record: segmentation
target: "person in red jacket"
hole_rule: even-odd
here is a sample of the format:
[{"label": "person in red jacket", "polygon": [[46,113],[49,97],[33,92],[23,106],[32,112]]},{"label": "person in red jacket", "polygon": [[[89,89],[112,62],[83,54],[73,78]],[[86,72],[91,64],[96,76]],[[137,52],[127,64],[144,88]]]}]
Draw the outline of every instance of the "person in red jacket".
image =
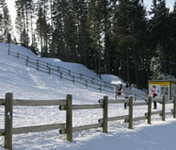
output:
[{"label": "person in red jacket", "polygon": [[[156,86],[154,84],[153,87],[151,88],[153,88],[151,92],[152,98],[155,98],[157,95],[156,90]],[[157,104],[155,100],[154,103],[154,109],[157,109]]]}]

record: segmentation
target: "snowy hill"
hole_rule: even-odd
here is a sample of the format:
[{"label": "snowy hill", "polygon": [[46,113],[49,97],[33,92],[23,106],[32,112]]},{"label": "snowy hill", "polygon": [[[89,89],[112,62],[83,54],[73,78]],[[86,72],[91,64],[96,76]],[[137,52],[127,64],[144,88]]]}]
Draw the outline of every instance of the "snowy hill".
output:
[{"label": "snowy hill", "polygon": [[[95,150],[100,149],[104,150],[109,149],[114,150],[118,149],[123,150],[146,150],[150,149],[155,150],[175,150],[175,146],[173,140],[176,136],[176,121],[170,117],[166,118],[168,122],[163,123],[158,115],[152,118],[152,125],[147,125],[145,121],[135,122],[134,126],[135,130],[131,130],[127,129],[127,125],[123,120],[108,123],[108,134],[101,133],[101,129],[95,129],[73,133],[73,141],[72,143],[65,141],[65,135],[60,135],[58,130],[49,131],[15,135],[13,135],[13,150],[84,150]],[[0,44],[0,98],[3,98],[6,92],[11,92],[14,94],[14,98],[29,99],[35,100],[40,99],[46,100],[51,99],[61,99],[65,98],[66,94],[73,94],[73,104],[97,104],[98,100],[103,98],[106,94],[109,98],[113,98],[113,94],[105,92],[100,93],[100,92],[91,88],[87,88],[78,84],[74,84],[70,82],[48,74],[40,72],[34,69],[25,66],[25,61],[8,55],[8,44]],[[44,124],[61,123],[65,122],[65,112],[59,110],[57,106],[39,107],[22,107],[18,106],[13,108],[14,110],[13,126],[16,127],[38,125]],[[102,110],[80,110],[78,111],[73,111],[73,126],[78,126],[87,124],[96,123],[98,119],[102,117]],[[76,72],[83,73],[98,78],[96,74],[86,68],[85,66],[78,64],[67,63],[57,59],[53,59],[41,58],[45,61],[53,64],[54,65],[58,65]],[[122,105],[111,105],[109,110],[109,116],[123,115],[128,113],[128,110],[124,110]],[[37,59],[37,56],[27,49],[14,45],[10,46],[11,51],[17,52]],[[102,78],[108,82],[123,82],[117,77],[110,75],[103,75]],[[4,128],[4,108],[0,105],[0,129]],[[142,107],[137,107],[134,111],[137,117],[146,112],[146,106]],[[2,147],[4,141],[3,137],[0,137],[0,149],[4,149]],[[169,105],[168,110],[172,109],[172,105]]]},{"label": "snowy hill", "polygon": [[[64,80],[60,80],[58,77],[50,76],[46,74],[39,72],[34,69],[30,68],[31,67],[26,68],[24,60],[18,59],[14,57],[10,56],[7,55],[8,45],[6,44],[1,44],[0,47],[1,51],[0,52],[1,61],[0,59],[1,66],[0,67],[2,74],[0,74],[1,78],[0,77],[1,84],[5,85],[10,82],[10,87],[8,84],[7,87],[2,91],[0,91],[0,97],[4,96],[4,93],[8,91],[14,91],[14,95],[17,97],[21,97],[21,94],[26,92],[30,92],[30,91],[38,93],[37,96],[36,97],[34,93],[32,97],[31,96],[31,95],[28,97],[32,98],[34,97],[40,98],[46,97],[42,94],[38,94],[41,92],[46,89],[51,91],[51,93],[56,92],[55,94],[51,94],[52,96],[53,99],[55,96],[56,95],[61,97],[66,95],[64,94],[72,94],[76,93],[78,92],[74,92],[78,90],[82,93],[87,93],[82,91],[92,92],[91,91],[91,89],[87,90],[86,91],[86,87],[76,84],[74,85],[69,82]],[[63,62],[58,59],[44,58],[40,58],[40,59],[53,65],[57,65],[61,67],[63,67],[70,70],[74,72],[85,74],[93,77],[97,79],[99,79],[95,73],[89,70],[84,66],[79,64]],[[38,57],[30,51],[25,48],[14,45],[10,45],[10,50],[13,52],[19,53],[30,57],[31,58],[37,59]],[[103,96],[104,95],[103,93],[97,94]],[[46,95],[50,92],[47,91]]]}]

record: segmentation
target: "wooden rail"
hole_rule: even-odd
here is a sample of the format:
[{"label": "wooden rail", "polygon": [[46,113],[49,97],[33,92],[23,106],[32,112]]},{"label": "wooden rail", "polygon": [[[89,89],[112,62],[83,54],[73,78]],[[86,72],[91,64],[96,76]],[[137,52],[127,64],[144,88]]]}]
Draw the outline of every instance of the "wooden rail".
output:
[{"label": "wooden rail", "polygon": [[169,112],[165,112],[165,115],[173,115],[173,112],[171,111]]},{"label": "wooden rail", "polygon": [[102,126],[102,124],[98,123],[97,124],[93,124],[82,126],[75,127],[73,128],[73,132],[76,132],[86,130],[97,128],[103,127]]},{"label": "wooden rail", "polygon": [[155,111],[151,112],[151,115],[161,114],[162,112],[160,109],[159,111]]},{"label": "wooden rail", "polygon": [[72,110],[76,110],[85,109],[98,109],[103,108],[103,105],[101,104],[94,104],[90,105],[92,104],[89,104],[85,105],[72,105]]},{"label": "wooden rail", "polygon": [[[103,108],[103,105],[101,104],[85,104],[83,105],[72,105],[72,110],[76,110],[85,109],[98,109]],[[63,104],[58,108],[61,110],[66,110],[66,105],[63,105]]]},{"label": "wooden rail", "polygon": [[[74,127],[72,128],[72,132],[75,132],[87,130],[91,129],[98,128],[102,127],[102,124],[100,123],[96,123],[98,124],[92,124],[81,126]],[[60,134],[66,134],[66,129],[61,129],[60,132]]]},{"label": "wooden rail", "polygon": [[[128,118],[128,115],[123,115],[121,116],[110,117],[109,116],[108,121],[115,121],[120,120],[124,120]],[[103,123],[103,118],[102,118],[98,120],[100,123]]]},{"label": "wooden rail", "polygon": [[0,99],[0,105],[4,105],[4,99]]},{"label": "wooden rail", "polygon": [[133,103],[133,106],[146,106],[147,104],[147,102],[137,102]]},{"label": "wooden rail", "polygon": [[133,122],[134,121],[146,120],[148,118],[145,116],[141,116],[139,117],[133,118]]},{"label": "wooden rail", "polygon": [[13,106],[47,106],[60,105],[64,105],[65,104],[65,100],[13,100]]},{"label": "wooden rail", "polygon": [[0,136],[4,136],[4,129],[0,129]]},{"label": "wooden rail", "polygon": [[30,133],[28,132],[38,132],[50,130],[54,130],[57,129],[62,128],[66,125],[64,123],[62,124],[57,124],[43,125],[34,126],[24,127],[13,128],[12,133],[13,134]]},{"label": "wooden rail", "polygon": [[[121,98],[123,99],[114,100],[110,99],[108,100],[108,104],[115,104],[128,103],[128,99]],[[103,103],[103,99],[101,99],[100,98],[99,103]]]}]

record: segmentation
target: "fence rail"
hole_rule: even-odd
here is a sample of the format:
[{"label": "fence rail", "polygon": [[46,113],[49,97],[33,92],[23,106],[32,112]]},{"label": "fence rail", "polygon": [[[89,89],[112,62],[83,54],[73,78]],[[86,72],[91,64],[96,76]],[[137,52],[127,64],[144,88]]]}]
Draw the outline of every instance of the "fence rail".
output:
[{"label": "fence rail", "polygon": [[4,103],[4,99],[0,99],[0,105],[3,105]]},{"label": "fence rail", "polygon": [[[128,119],[128,115],[122,115],[122,116],[108,117],[109,118],[106,120],[111,121],[123,120]],[[103,118],[102,118],[98,120],[100,123],[103,123]]]},{"label": "fence rail", "polygon": [[[92,124],[81,126],[74,127],[72,128],[72,132],[75,132],[87,130],[91,129],[100,128],[102,127],[102,123],[98,123],[96,124]],[[61,129],[60,132],[60,134],[66,134],[66,132],[67,134],[66,129]]]},{"label": "fence rail", "polygon": [[[5,143],[4,147],[11,150],[12,148],[12,135],[14,134],[18,134],[32,132],[39,132],[43,131],[50,130],[60,129],[60,134],[66,134],[66,139],[71,142],[72,140],[72,134],[75,132],[92,129],[97,128],[102,128],[102,132],[108,133],[108,122],[112,121],[123,120],[127,123],[128,123],[128,127],[129,129],[133,129],[133,122],[143,120],[147,120],[147,124],[151,124],[151,119],[152,115],[157,115],[161,116],[162,121],[165,121],[165,116],[168,115],[173,115],[173,118],[176,118],[176,95],[173,100],[168,103],[165,99],[165,95],[159,100],[156,102],[162,105],[162,110],[152,111],[152,107],[151,109],[152,103],[157,99],[153,99],[150,97],[148,97],[147,101],[141,102],[134,102],[133,97],[129,97],[129,99],[125,99],[113,100],[108,100],[108,96],[104,96],[103,99],[99,100],[98,103],[100,104],[89,104],[73,105],[72,102],[72,95],[68,95],[67,94],[66,99],[50,100],[28,100],[14,99],[13,101],[13,94],[11,93],[7,93],[5,97],[5,99],[0,99],[0,104],[5,106],[5,124],[4,129],[0,129],[0,136],[4,136]],[[50,124],[44,125],[29,126],[21,127],[17,127],[13,128],[12,126],[13,114],[13,106],[50,106],[52,105],[56,105],[60,106],[59,109],[63,111],[66,111],[66,116],[65,123]],[[84,109],[102,109],[103,113],[101,118],[97,120],[97,123],[80,126],[73,127],[72,122],[72,111],[75,110],[82,110]],[[108,104],[120,104],[122,103],[127,103],[128,107],[128,113],[124,115],[120,116],[118,116],[108,117]],[[134,113],[133,111],[134,107],[139,107],[141,106],[147,106],[147,112],[142,116],[133,117]],[[173,104],[173,108],[170,112],[169,110],[167,113],[165,108],[167,104]]]},{"label": "fence rail", "polygon": [[65,100],[13,100],[13,105],[16,106],[47,106],[60,105],[64,105],[65,104]]},{"label": "fence rail", "polygon": [[[124,99],[112,100],[113,99],[108,100],[108,104],[115,104],[128,103],[128,99],[122,98]],[[100,98],[99,103],[103,103],[103,99],[101,99]]]},{"label": "fence rail", "polygon": [[3,136],[4,134],[4,129],[0,129],[0,136]]},{"label": "fence rail", "polygon": [[13,128],[12,133],[13,134],[30,133],[28,132],[38,132],[50,130],[54,130],[57,129],[62,128],[66,125],[63,123],[61,124],[52,124],[48,125],[50,124],[44,125],[33,126],[23,127]]}]

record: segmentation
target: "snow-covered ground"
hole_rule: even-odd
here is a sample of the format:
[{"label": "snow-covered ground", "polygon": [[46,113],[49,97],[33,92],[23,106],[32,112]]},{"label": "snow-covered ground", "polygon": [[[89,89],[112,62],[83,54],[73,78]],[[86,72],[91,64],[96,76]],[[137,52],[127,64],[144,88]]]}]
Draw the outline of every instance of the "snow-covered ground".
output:
[{"label": "snow-covered ground", "polygon": [[[127,123],[124,123],[124,120],[112,122],[108,122],[108,133],[106,134],[101,132],[102,128],[73,133],[73,142],[71,143],[66,141],[65,135],[60,135],[59,130],[13,135],[13,150],[84,150],[95,150],[100,149],[105,150],[109,149],[114,150],[118,149],[121,150],[175,150],[176,148],[174,141],[176,137],[176,121],[170,116],[166,117],[166,122],[161,121],[160,117],[157,115],[152,117],[152,125],[147,125],[146,121],[134,122],[134,129],[130,130],[127,127]],[[62,99],[66,97],[66,94],[73,94],[73,104],[97,104],[99,99],[102,99],[106,94],[109,98],[113,98],[113,94],[105,93],[100,93],[96,90],[82,86],[84,85],[74,84],[66,80],[62,80],[58,77],[43,73],[30,68],[26,68],[24,60],[19,59],[7,55],[8,44],[0,44],[0,98],[3,98],[6,92],[12,92],[14,96],[14,99],[29,99],[36,100],[41,99],[45,100],[52,99]],[[46,124],[61,123],[65,123],[65,111],[59,111],[58,106],[36,107],[18,107],[13,107],[13,126],[16,127],[28,126]],[[98,119],[102,118],[102,110],[73,110],[73,127],[89,124],[96,123]],[[49,59],[43,58],[42,60],[56,65],[60,65],[65,68],[73,70],[75,72],[84,73],[91,76],[95,76],[97,75],[82,65],[63,62],[57,59]],[[123,105],[109,105],[109,110],[108,114],[110,117],[128,114],[128,110],[124,110]],[[11,51],[17,52],[35,58],[38,57],[28,50],[19,46],[11,45]],[[143,116],[147,111],[147,107],[134,107],[134,116]],[[119,78],[111,75],[103,75],[102,78],[107,81],[115,83],[122,82]],[[4,108],[0,105],[0,129],[4,129]],[[4,138],[0,136],[0,149],[3,149]],[[172,109],[172,105],[167,105],[166,110],[168,111]],[[157,109],[161,109],[160,105]]]}]

